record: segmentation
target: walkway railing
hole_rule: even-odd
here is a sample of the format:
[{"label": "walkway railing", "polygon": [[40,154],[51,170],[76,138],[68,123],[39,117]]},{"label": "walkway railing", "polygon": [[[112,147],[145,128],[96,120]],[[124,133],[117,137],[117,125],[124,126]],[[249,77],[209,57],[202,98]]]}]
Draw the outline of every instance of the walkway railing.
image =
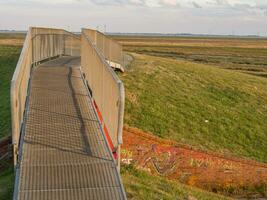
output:
[{"label": "walkway railing", "polygon": [[81,56],[81,67],[93,98],[96,109],[111,149],[115,158],[117,158],[118,167],[120,160],[120,146],[122,142],[123,117],[124,113],[124,88],[122,83],[110,66],[110,62],[123,63],[121,46],[116,42],[97,31],[88,29],[83,29],[81,38],[74,34],[61,29],[37,28],[30,28],[27,34],[25,42],[11,82],[11,99],[12,121],[12,137],[14,149],[14,163],[17,164],[17,159],[20,136],[23,131],[24,115],[27,110],[26,106],[27,104],[28,88],[31,76],[31,68],[43,62],[63,55],[74,56]]},{"label": "walkway railing", "polygon": [[80,38],[73,34],[64,30],[59,29],[39,28],[30,28],[27,34],[20,57],[15,70],[11,83],[11,102],[12,124],[12,141],[14,149],[14,164],[17,165],[17,159],[21,130],[23,129],[24,113],[27,112],[26,105],[27,98],[28,94],[28,87],[31,75],[31,68],[36,65],[43,61],[60,56],[65,55],[76,56],[80,55]]},{"label": "walkway railing", "polygon": [[39,62],[59,56],[65,55],[72,56],[80,56],[80,37],[73,34],[64,30],[58,29],[36,28],[32,28],[32,37],[33,55],[32,59],[33,57],[32,63],[36,65],[40,63]]},{"label": "walkway railing", "polygon": [[85,78],[90,89],[91,94],[94,100],[94,103],[96,108],[105,133],[110,147],[113,152],[115,158],[117,158],[117,164],[119,167],[120,157],[120,146],[122,143],[122,131],[123,127],[124,105],[124,100],[125,96],[124,91],[124,87],[122,83],[113,70],[106,61],[104,56],[102,52],[94,42],[94,37],[88,33],[88,29],[82,31],[81,42],[82,40],[81,57],[81,68],[85,75]]},{"label": "walkway railing", "polygon": [[122,47],[119,43],[107,36],[100,32],[96,30],[88,29],[83,29],[83,32],[89,37],[90,37],[92,43],[96,45],[96,47],[99,51],[103,55],[106,60],[111,66],[116,68],[120,68],[124,66],[123,54]]}]

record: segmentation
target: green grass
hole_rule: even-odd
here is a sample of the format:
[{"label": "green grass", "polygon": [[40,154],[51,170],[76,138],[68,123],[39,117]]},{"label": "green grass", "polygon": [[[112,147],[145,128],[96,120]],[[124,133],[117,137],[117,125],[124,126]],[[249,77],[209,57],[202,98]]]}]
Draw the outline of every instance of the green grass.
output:
[{"label": "green grass", "polygon": [[188,199],[189,196],[193,197],[199,200],[223,200],[230,199],[225,197],[221,196],[198,189],[183,185],[177,182],[171,181],[157,176],[153,176],[143,171],[138,170],[131,166],[122,166],[121,172],[128,199],[137,200],[144,200],[148,199],[159,200]]},{"label": "green grass", "polygon": [[[146,173],[135,170],[128,167],[122,167],[122,175],[127,192],[130,197],[134,195],[134,199],[150,199],[172,199],[178,197],[186,197],[190,194],[193,195],[199,199],[225,199],[214,194],[195,189],[173,182],[157,177],[152,177]],[[0,98],[1,102],[1,115],[0,113],[1,121],[1,132],[0,138],[10,133],[10,106],[9,99],[10,81],[18,59],[20,50],[20,47],[8,46],[0,46],[0,60],[1,94]],[[7,200],[12,199],[13,188],[14,180],[13,168],[10,166],[0,173],[0,199]],[[156,184],[152,187],[149,186],[155,183]]]},{"label": "green grass", "polygon": [[[152,132],[164,138],[173,139],[181,143],[197,146],[199,148],[230,152],[234,154],[252,158],[267,162],[267,137],[265,120],[267,120],[267,98],[266,79],[258,77],[221,69],[214,67],[171,59],[164,59],[157,57],[136,55],[136,60],[131,64],[130,69],[126,74],[121,75],[126,87],[126,111],[125,120],[127,124]],[[123,167],[122,168],[122,176],[127,193],[130,199],[183,199],[191,195],[199,199],[226,199],[223,197],[193,188],[139,171],[131,167]],[[18,59],[21,47],[11,46],[0,46],[0,138],[10,133],[10,108],[9,97],[10,81]],[[12,198],[13,180],[14,182],[12,166],[0,172],[0,199],[6,200]],[[208,52],[203,57],[204,61],[190,59],[199,49],[182,48],[184,52],[188,50],[188,57],[181,59],[212,64],[209,60],[205,62]],[[257,58],[264,57],[266,52],[261,53],[254,50],[255,55],[254,64],[246,64],[250,69],[257,65]],[[166,56],[164,51],[160,50],[157,56]],[[242,53],[242,57],[248,57],[251,51],[246,54]],[[151,54],[147,48],[143,53]],[[169,53],[167,48],[167,57],[172,57]],[[232,62],[224,62],[225,66]],[[5,35],[0,38],[10,38]],[[223,53],[219,51],[217,56]],[[231,57],[231,53],[225,56]]]},{"label": "green grass", "polygon": [[[8,135],[11,133],[10,102],[10,83],[21,49],[21,47],[13,46],[0,46],[0,138]],[[0,200],[7,200],[12,199],[13,187],[14,181],[13,166],[6,166],[6,168],[0,172]]]},{"label": "green grass", "polygon": [[14,167],[9,167],[9,168],[0,172],[0,199],[3,200],[8,200],[12,199],[14,183],[13,168]]},{"label": "green grass", "polygon": [[24,39],[26,37],[26,33],[0,33],[0,39]]},{"label": "green grass", "polygon": [[11,131],[10,108],[10,83],[17,61],[20,53],[21,47],[13,46],[0,46],[0,92],[0,117],[1,115],[0,122],[0,139],[4,136],[9,135]]},{"label": "green grass", "polygon": [[235,70],[240,70],[246,73],[252,74],[260,76],[267,77],[267,49],[260,48],[228,47],[187,46],[173,46],[169,45],[161,46],[148,46],[144,45],[134,46],[126,46],[125,48],[127,51],[156,56],[175,58],[175,59],[184,60],[190,61],[198,63],[207,64]]},{"label": "green grass", "polygon": [[267,79],[260,77],[214,67],[212,66],[183,61],[178,61],[174,59],[135,54],[135,61],[130,65],[130,70],[121,76],[126,88],[126,100],[125,123],[131,126],[139,128],[145,131],[149,131],[163,138],[171,139],[184,144],[191,145],[204,150],[212,150],[250,158],[265,162],[267,162],[267,94]]}]

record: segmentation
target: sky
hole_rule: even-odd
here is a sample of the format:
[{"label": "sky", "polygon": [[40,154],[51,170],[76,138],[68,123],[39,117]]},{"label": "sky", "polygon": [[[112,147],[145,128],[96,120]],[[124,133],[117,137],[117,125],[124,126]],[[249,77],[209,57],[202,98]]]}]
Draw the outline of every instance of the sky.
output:
[{"label": "sky", "polygon": [[81,27],[97,29],[101,31],[113,32],[148,33],[182,33],[205,34],[223,34],[246,35],[258,35],[267,36],[267,0],[0,0],[0,30],[26,30],[31,26],[53,27],[62,28],[71,31],[80,31]]}]

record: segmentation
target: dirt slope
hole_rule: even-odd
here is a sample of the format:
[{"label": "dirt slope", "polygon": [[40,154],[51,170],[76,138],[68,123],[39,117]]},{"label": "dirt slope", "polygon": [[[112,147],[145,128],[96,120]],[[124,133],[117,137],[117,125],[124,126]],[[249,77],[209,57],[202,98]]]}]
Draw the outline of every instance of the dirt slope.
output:
[{"label": "dirt slope", "polygon": [[151,133],[146,133],[134,128],[126,127],[124,129],[124,144],[122,150],[122,162],[125,164],[132,164],[139,168],[150,172],[153,174],[157,174],[189,185],[194,186],[211,191],[225,194],[237,197],[266,197],[267,195],[266,187],[267,183],[267,164],[221,155],[215,153],[198,151],[186,146],[182,146],[174,142],[168,140],[164,140],[152,135]]}]

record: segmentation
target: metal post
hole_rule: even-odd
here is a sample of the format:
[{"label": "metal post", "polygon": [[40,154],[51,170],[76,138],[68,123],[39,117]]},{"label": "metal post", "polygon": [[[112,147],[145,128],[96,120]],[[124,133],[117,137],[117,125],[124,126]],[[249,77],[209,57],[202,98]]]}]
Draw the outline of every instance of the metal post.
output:
[{"label": "metal post", "polygon": [[120,167],[121,167],[120,163],[121,157],[121,145],[118,145],[117,154],[117,169],[119,173],[120,171]]},{"label": "metal post", "polygon": [[71,39],[71,57],[73,55],[72,52],[72,36]]}]

